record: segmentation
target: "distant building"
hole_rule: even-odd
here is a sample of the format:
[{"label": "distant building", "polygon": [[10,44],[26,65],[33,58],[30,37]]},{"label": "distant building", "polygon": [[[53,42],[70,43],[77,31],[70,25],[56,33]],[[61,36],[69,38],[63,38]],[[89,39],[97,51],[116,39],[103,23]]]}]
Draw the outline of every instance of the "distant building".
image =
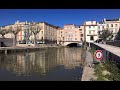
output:
[{"label": "distant building", "polygon": [[113,32],[113,37],[114,35],[113,39],[114,39],[119,30],[120,26],[120,19],[118,18],[114,18],[116,19],[104,19],[100,22],[103,24],[105,24],[106,28],[107,29]]},{"label": "distant building", "polygon": [[93,42],[98,39],[98,23],[95,21],[87,21],[84,23],[85,35],[85,41],[88,42]]},{"label": "distant building", "polygon": [[59,27],[60,26],[55,26],[47,23],[45,22],[39,22],[38,25],[42,28],[38,34],[37,35],[37,39],[38,41],[42,41],[46,43],[57,43],[57,31]]},{"label": "distant building", "polygon": [[64,46],[66,42],[66,44],[69,43],[79,43],[83,41],[84,39],[84,26],[81,26],[73,24],[66,24],[65,23],[64,28],[59,28],[57,32],[57,43],[59,44],[63,44]]}]

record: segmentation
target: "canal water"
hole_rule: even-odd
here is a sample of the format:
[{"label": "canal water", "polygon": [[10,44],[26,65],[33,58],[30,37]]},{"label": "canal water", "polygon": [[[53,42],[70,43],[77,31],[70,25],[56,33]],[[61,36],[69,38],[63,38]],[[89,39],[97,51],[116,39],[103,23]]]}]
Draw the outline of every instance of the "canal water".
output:
[{"label": "canal water", "polygon": [[6,55],[0,55],[0,81],[80,81],[82,75],[83,69],[80,63],[82,62],[81,57],[82,50],[83,49],[74,47],[70,48],[66,47],[67,48],[49,48],[41,49],[38,51],[33,52],[15,53],[10,54]]}]

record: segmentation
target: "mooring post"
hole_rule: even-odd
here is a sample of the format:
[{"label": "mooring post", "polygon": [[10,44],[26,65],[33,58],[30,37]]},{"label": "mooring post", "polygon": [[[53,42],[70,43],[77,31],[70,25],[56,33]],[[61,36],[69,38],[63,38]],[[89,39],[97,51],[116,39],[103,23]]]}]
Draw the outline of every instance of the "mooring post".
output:
[{"label": "mooring post", "polygon": [[5,49],[5,53],[7,56],[7,49]]}]

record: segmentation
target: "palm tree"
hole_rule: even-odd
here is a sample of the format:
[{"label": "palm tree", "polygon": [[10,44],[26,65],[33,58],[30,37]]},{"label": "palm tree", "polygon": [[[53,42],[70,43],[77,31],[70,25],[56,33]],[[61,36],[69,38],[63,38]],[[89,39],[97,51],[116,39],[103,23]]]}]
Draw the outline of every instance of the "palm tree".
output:
[{"label": "palm tree", "polygon": [[36,47],[36,35],[40,32],[41,28],[41,27],[36,24],[34,24],[30,26],[30,29],[31,31],[34,35],[34,44]]},{"label": "palm tree", "polygon": [[21,30],[19,26],[13,26],[15,27],[10,26],[9,31],[10,33],[11,31],[14,35],[13,47],[14,46],[16,46],[16,43],[17,35]]}]

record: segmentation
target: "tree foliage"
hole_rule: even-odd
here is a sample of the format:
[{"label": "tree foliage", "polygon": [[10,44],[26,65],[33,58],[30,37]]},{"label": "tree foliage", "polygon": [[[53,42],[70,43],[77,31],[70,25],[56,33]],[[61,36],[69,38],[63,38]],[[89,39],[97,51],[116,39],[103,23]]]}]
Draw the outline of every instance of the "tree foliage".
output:
[{"label": "tree foliage", "polygon": [[9,30],[4,29],[0,29],[0,33],[4,39],[4,35],[10,32],[7,31]]},{"label": "tree foliage", "polygon": [[120,40],[120,28],[119,30],[116,36],[115,35],[115,40]]},{"label": "tree foliage", "polygon": [[111,40],[113,37],[113,35],[111,31],[109,30],[103,30],[101,34],[100,33],[100,38],[102,38],[105,42],[107,40]]}]

